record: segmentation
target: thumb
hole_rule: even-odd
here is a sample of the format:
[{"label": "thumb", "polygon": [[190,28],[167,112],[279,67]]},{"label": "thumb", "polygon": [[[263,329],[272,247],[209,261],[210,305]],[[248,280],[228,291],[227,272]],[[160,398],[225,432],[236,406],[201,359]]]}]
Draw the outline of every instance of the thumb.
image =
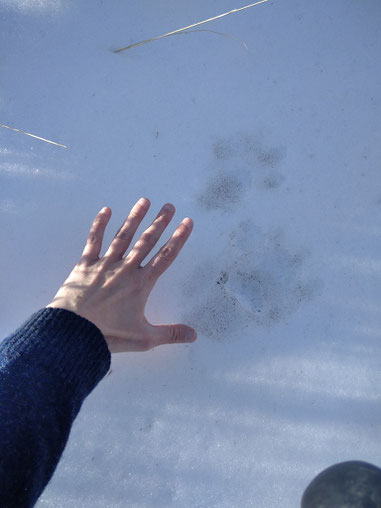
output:
[{"label": "thumb", "polygon": [[167,325],[153,325],[153,334],[155,341],[158,344],[187,343],[194,342],[197,338],[197,334],[195,330],[187,325],[181,324],[171,324]]}]

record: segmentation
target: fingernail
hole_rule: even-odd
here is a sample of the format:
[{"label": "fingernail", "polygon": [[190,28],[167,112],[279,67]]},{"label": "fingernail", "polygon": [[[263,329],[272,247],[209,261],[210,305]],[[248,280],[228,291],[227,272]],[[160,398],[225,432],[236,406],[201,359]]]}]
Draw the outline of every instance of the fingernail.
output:
[{"label": "fingernail", "polygon": [[185,226],[185,227],[190,228],[192,227],[193,221],[189,218],[187,217],[183,219],[181,223]]},{"label": "fingernail", "polygon": [[146,198],[143,198],[139,199],[138,203],[145,208],[148,208],[150,205],[150,201]]},{"label": "fingernail", "polygon": [[194,330],[188,329],[186,332],[185,336],[186,340],[192,341],[197,339],[197,334]]},{"label": "fingernail", "polygon": [[167,203],[168,204],[165,204],[163,208],[164,208],[165,211],[169,211],[167,212],[173,211],[173,206],[171,204]]}]

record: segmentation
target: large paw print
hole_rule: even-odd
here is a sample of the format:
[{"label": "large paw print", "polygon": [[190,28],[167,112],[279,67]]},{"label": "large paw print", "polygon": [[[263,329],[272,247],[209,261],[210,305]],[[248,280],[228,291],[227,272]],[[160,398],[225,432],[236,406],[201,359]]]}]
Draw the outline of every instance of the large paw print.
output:
[{"label": "large paw print", "polygon": [[208,337],[225,338],[240,327],[251,325],[265,327],[271,327],[284,320],[290,315],[297,311],[302,304],[311,300],[321,292],[322,284],[320,280],[308,279],[305,268],[309,255],[308,251],[301,250],[293,252],[286,248],[282,232],[278,230],[266,234],[248,220],[241,222],[229,236],[228,243],[224,249],[222,255],[215,264],[211,260],[199,266],[184,285],[187,299],[191,304],[191,310],[183,317],[184,321],[192,323],[200,333]]},{"label": "large paw print", "polygon": [[249,136],[237,136],[230,139],[217,139],[213,145],[213,173],[208,180],[205,188],[197,197],[198,204],[207,210],[221,210],[225,212],[231,211],[238,206],[247,191],[254,186],[259,191],[272,191],[278,188],[285,179],[279,169],[280,165],[286,154],[285,147],[267,147],[255,137]]}]

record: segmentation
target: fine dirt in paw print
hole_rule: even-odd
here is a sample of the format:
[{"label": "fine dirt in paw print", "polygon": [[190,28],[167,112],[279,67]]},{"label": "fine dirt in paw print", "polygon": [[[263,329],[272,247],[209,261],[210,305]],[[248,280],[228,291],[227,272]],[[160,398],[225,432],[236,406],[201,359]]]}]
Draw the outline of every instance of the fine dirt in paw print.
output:
[{"label": "fine dirt in paw print", "polygon": [[239,156],[240,149],[240,145],[236,141],[227,139],[219,139],[213,143],[213,152],[216,159],[221,161],[230,159],[234,157]]},{"label": "fine dirt in paw print", "polygon": [[246,136],[242,142],[243,149],[242,151],[244,159],[249,163],[253,165],[257,164],[262,167],[268,169],[272,169],[279,166],[286,155],[286,149],[282,146],[277,147],[267,146],[254,137]]},{"label": "fine dirt in paw print", "polygon": [[233,207],[239,203],[245,189],[243,178],[238,175],[223,173],[221,172],[209,181],[205,190],[198,198],[198,203],[200,205],[208,210],[219,209],[226,211],[231,211]]},{"label": "fine dirt in paw print", "polygon": [[304,303],[316,297],[321,292],[322,284],[320,280],[309,279],[305,272],[310,253],[304,249],[294,252],[286,249],[282,231],[276,230],[266,234],[249,220],[241,222],[235,230],[229,235],[228,242],[218,260],[218,267],[211,260],[197,268],[184,286],[190,309],[188,313],[183,316],[184,322],[196,327],[199,332],[207,337],[222,339],[227,338],[240,328],[250,325],[265,327],[271,327],[283,321]]},{"label": "fine dirt in paw print", "polygon": [[266,176],[261,183],[261,184],[265,190],[272,190],[278,188],[285,181],[285,177],[279,172],[273,171]]},{"label": "fine dirt in paw print", "polygon": [[209,338],[225,337],[234,331],[237,326],[238,314],[234,313],[235,308],[238,304],[235,299],[223,291],[216,290],[210,294],[208,298],[200,304],[195,305],[184,318],[188,321],[193,323],[197,323],[197,328],[198,332]]},{"label": "fine dirt in paw print", "polygon": [[213,174],[208,180],[205,188],[197,197],[198,204],[207,210],[216,210],[231,211],[237,207],[247,192],[254,186],[260,191],[273,191],[281,186],[285,179],[280,170],[280,166],[286,155],[286,149],[282,147],[267,146],[256,137],[248,135],[237,135],[230,138],[222,138],[215,140],[212,146],[213,158]]}]

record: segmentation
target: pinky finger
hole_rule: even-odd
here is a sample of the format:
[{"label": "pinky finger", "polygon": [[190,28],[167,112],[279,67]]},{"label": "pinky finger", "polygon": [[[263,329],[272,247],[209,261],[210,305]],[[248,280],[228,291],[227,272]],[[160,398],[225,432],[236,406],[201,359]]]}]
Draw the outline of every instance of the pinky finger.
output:
[{"label": "pinky finger", "polygon": [[105,207],[100,210],[94,220],[92,225],[88,236],[86,245],[82,253],[82,257],[89,261],[97,261],[101,250],[104,233],[106,227],[108,223],[112,213],[111,209],[109,207]]}]

